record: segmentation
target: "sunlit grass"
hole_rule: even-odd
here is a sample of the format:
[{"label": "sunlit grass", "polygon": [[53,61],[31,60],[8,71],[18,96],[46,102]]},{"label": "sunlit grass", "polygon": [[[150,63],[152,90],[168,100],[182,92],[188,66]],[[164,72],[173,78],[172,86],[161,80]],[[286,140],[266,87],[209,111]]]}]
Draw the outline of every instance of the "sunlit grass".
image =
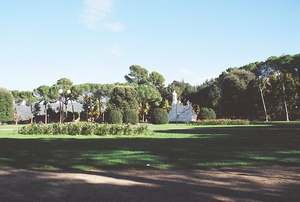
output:
[{"label": "sunlit grass", "polygon": [[149,128],[154,131],[152,135],[132,136],[77,136],[55,135],[21,135],[17,133],[16,126],[4,126],[10,130],[0,130],[0,166],[35,169],[42,170],[72,170],[85,171],[97,169],[121,169],[125,168],[142,169],[207,169],[214,168],[277,165],[286,166],[300,166],[300,126],[296,124],[283,126],[279,125],[223,126],[196,126],[184,124],[170,124],[168,125],[149,125]]}]

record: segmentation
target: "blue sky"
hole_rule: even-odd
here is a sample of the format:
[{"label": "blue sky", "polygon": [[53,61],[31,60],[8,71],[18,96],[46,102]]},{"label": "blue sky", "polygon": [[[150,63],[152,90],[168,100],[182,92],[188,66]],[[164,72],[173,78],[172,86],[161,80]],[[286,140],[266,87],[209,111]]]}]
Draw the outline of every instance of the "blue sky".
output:
[{"label": "blue sky", "polygon": [[58,79],[62,77],[69,77],[76,83],[92,82],[103,83],[122,82],[130,64],[139,64],[150,70],[155,70],[163,73],[168,82],[183,79],[194,84],[200,84],[205,80],[216,76],[228,67],[237,66],[263,59],[273,55],[291,54],[300,53],[300,1],[294,0],[150,0],[52,0],[45,1],[37,0],[2,0],[0,8],[0,70],[1,74],[0,85],[12,89],[32,89],[42,84],[51,85]]}]

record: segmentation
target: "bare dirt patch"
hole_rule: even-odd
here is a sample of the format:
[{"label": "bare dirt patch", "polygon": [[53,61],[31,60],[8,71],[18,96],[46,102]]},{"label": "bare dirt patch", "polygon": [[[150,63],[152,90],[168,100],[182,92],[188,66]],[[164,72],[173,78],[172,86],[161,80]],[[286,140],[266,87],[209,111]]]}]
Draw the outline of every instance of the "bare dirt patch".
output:
[{"label": "bare dirt patch", "polygon": [[170,171],[150,170],[124,170],[102,171],[94,171],[83,173],[61,172],[45,172],[6,168],[0,170],[0,201],[11,202],[39,201],[48,202],[57,201],[61,202],[90,201],[107,201],[112,202],[117,201],[144,202],[161,201],[165,202],[170,201],[174,202],[199,201],[300,201],[300,168],[292,167],[274,167],[234,169],[202,170],[174,170]]}]

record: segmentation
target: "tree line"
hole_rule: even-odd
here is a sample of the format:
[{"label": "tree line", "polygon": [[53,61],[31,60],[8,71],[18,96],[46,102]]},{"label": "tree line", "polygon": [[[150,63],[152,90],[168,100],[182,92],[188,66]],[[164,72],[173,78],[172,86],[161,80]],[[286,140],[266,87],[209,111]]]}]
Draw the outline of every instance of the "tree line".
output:
[{"label": "tree line", "polygon": [[[122,112],[135,111],[138,121],[143,122],[148,122],[151,118],[151,113],[157,109],[169,111],[171,107],[172,95],[172,91],[176,91],[181,102],[184,103],[191,102],[196,113],[200,115],[202,109],[208,109],[214,112],[218,118],[237,119],[262,120],[268,121],[271,120],[295,120],[300,118],[299,108],[300,100],[299,94],[300,86],[299,78],[300,54],[295,55],[285,55],[278,57],[271,57],[264,61],[251,63],[240,67],[229,68],[223,72],[216,78],[209,80],[198,86],[191,85],[190,83],[183,81],[174,81],[166,86],[164,76],[158,72],[150,72],[146,69],[138,65],[133,65],[129,67],[129,72],[125,77],[126,82],[122,83],[106,84],[98,84],[90,83],[75,85],[70,79],[66,78],[59,79],[54,85],[50,86],[43,85],[31,91],[13,91],[11,92],[16,103],[24,102],[30,107],[32,114],[31,123],[40,112],[42,105],[44,111],[43,122],[48,123],[48,119],[62,122],[67,121],[84,120],[98,122],[105,121],[105,114],[109,111],[118,110]],[[83,104],[83,112],[79,113],[74,111],[74,102]],[[51,103],[59,103],[59,113],[55,112],[49,107]],[[71,105],[71,111],[67,110],[67,105]]]},{"label": "tree line", "polygon": [[217,78],[207,81],[196,89],[192,89],[187,98],[192,101],[196,108],[201,107],[208,107],[215,110],[218,117],[227,118],[237,118],[255,120],[263,120],[267,121],[272,120],[295,120],[300,118],[299,105],[300,107],[300,85],[299,81],[300,71],[300,54],[295,55],[285,55],[278,57],[271,57],[264,61],[251,63],[240,67],[229,68],[225,71]]},{"label": "tree line", "polygon": [[[43,85],[31,91],[12,91],[13,98],[17,104],[26,103],[26,105],[30,107],[32,115],[30,123],[36,119],[43,110],[43,122],[48,123],[50,118],[50,122],[60,122],[80,120],[95,122],[104,122],[106,112],[119,110],[125,117],[129,114],[134,114],[136,121],[145,122],[150,120],[150,113],[155,108],[160,108],[165,109],[166,113],[169,108],[168,102],[162,98],[161,93],[165,86],[165,79],[160,73],[156,72],[147,73],[149,72],[140,66],[136,65],[133,65],[129,68],[130,72],[125,77],[127,82],[123,83],[105,84],[100,84],[88,83],[76,85],[68,78],[61,78],[56,83],[51,86]],[[81,113],[75,112],[74,107],[74,103],[78,103],[82,104],[83,110]],[[58,110],[53,110],[51,106],[54,103],[59,103]],[[71,112],[67,108],[71,105]]]}]

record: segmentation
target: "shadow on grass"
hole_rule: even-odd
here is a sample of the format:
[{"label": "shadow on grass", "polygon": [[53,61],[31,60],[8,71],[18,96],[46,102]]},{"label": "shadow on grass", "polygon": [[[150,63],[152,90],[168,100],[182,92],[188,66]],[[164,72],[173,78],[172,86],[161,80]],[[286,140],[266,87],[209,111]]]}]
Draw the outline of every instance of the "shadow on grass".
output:
[{"label": "shadow on grass", "polygon": [[2,138],[0,141],[0,165],[18,168],[22,168],[46,170],[71,170],[86,171],[92,169],[121,169],[125,168],[144,169],[197,169],[234,167],[271,165],[292,166],[300,166],[300,134],[298,128],[262,127],[233,127],[215,128],[195,127],[188,129],[180,129],[156,131],[157,133],[174,134],[192,134],[191,138],[152,138],[148,137],[142,138],[110,138],[88,139],[18,139]]},{"label": "shadow on grass", "polygon": [[262,185],[259,180],[268,180],[268,174],[257,172],[262,174],[262,178],[246,178],[241,175],[237,175],[223,174],[219,172],[212,173],[204,172],[163,172],[159,174],[155,172],[134,173],[130,172],[123,173],[114,171],[110,172],[105,171],[101,172],[91,172],[88,174],[58,173],[36,172],[20,170],[11,170],[6,173],[0,173],[0,201],[12,201],[16,202],[21,201],[55,201],[62,202],[67,201],[71,202],[76,201],[129,201],[133,202],[168,201],[176,202],[187,201],[191,202],[196,201],[295,201],[299,201],[300,196],[297,191],[299,188],[299,176],[288,183],[281,183],[275,182],[271,185]]}]

